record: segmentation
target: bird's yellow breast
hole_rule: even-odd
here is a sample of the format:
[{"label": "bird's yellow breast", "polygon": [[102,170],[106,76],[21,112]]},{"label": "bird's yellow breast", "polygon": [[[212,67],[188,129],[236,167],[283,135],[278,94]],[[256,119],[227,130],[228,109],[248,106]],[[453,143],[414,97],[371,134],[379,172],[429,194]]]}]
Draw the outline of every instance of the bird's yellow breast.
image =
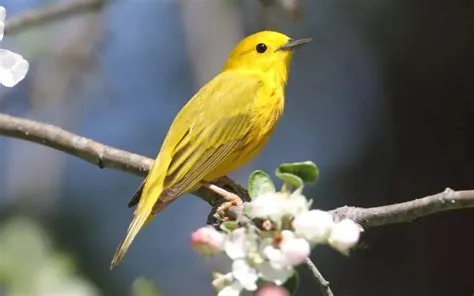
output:
[{"label": "bird's yellow breast", "polygon": [[203,180],[212,181],[241,167],[255,157],[267,143],[277,124],[283,112],[284,106],[284,91],[282,87],[275,88],[273,87],[265,87],[270,84],[264,84],[255,99],[251,111],[251,127],[248,134],[242,142],[239,148],[232,153],[226,161],[221,164],[215,171],[207,175]]}]

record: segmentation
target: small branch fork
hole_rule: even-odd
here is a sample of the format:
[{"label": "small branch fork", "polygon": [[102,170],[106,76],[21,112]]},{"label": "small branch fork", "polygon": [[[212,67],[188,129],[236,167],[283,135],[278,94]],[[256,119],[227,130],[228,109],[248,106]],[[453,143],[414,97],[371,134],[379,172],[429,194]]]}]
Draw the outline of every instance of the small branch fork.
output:
[{"label": "small branch fork", "polygon": [[[61,151],[77,157],[103,168],[109,168],[119,170],[140,176],[145,176],[153,163],[152,159],[102,144],[92,140],[72,133],[55,126],[30,120],[7,115],[0,113],[0,135],[29,141]],[[345,218],[350,219],[366,228],[381,226],[391,224],[409,222],[430,215],[441,212],[474,207],[474,190],[456,191],[448,188],[442,192],[410,201],[377,207],[367,208],[344,206],[330,211],[336,220],[340,220]],[[208,224],[215,224],[214,213],[222,204],[222,198],[207,186],[204,186],[192,194],[194,194],[210,204],[214,208],[208,218]],[[244,201],[249,201],[248,191],[227,177],[223,177],[212,183],[219,187],[234,193]],[[323,277],[314,264],[309,259],[306,263],[314,276],[318,281],[325,296],[333,295],[328,283]],[[242,216],[242,207],[236,206],[231,206],[228,211],[228,215],[232,217]]]}]

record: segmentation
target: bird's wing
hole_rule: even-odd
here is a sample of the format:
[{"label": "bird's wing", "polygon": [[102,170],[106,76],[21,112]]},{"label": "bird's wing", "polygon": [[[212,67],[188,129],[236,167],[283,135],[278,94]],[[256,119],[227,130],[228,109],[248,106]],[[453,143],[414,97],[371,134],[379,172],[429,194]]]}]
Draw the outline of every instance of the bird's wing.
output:
[{"label": "bird's wing", "polygon": [[236,72],[223,72],[199,91],[178,115],[170,130],[185,130],[181,137],[173,145],[171,162],[168,167],[164,181],[164,188],[172,189],[173,194],[179,195],[189,190],[226,160],[240,146],[251,128],[251,114],[255,99],[263,82],[255,76],[246,73]]}]

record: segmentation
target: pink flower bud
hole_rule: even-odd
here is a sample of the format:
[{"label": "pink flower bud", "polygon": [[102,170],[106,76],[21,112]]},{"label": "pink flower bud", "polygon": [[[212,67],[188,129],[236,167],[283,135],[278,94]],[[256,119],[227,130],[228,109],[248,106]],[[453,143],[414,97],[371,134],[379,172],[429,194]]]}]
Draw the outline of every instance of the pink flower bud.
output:
[{"label": "pink flower bud", "polygon": [[266,285],[264,285],[260,288],[254,293],[254,296],[288,296],[290,295],[288,291],[282,287],[274,285],[268,284]]},{"label": "pink flower bud", "polygon": [[224,239],[224,235],[211,226],[206,226],[200,228],[191,234],[191,244],[197,251],[206,256],[211,255],[222,250],[223,243]]}]

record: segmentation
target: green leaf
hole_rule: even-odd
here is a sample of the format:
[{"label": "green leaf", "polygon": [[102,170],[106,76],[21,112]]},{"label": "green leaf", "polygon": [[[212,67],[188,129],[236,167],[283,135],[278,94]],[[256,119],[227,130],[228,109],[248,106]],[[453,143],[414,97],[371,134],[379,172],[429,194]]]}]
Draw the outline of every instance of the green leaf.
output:
[{"label": "green leaf", "polygon": [[295,271],[291,277],[284,283],[283,288],[284,286],[286,290],[287,289],[290,294],[291,295],[295,295],[299,285],[299,275],[297,271],[295,269]]},{"label": "green leaf", "polygon": [[259,170],[256,170],[250,175],[248,184],[248,188],[249,196],[253,199],[254,199],[259,196],[268,193],[274,193],[276,192],[275,187],[269,175],[263,171]]},{"label": "green leaf", "polygon": [[134,281],[132,285],[133,293],[134,296],[158,296],[160,295],[157,289],[153,283],[153,282],[149,280],[142,277],[139,277]]},{"label": "green leaf", "polygon": [[285,182],[296,187],[300,187],[304,185],[302,184],[308,183],[310,184],[315,182],[317,180],[319,173],[317,166],[311,161],[304,161],[306,162],[284,163],[282,164],[276,169],[275,174],[276,176]]},{"label": "green leaf", "polygon": [[239,227],[239,226],[238,222],[234,221],[226,221],[222,223],[221,222],[220,228],[227,233],[229,233],[233,231]]},{"label": "green leaf", "polygon": [[304,183],[303,182],[301,178],[296,175],[294,175],[290,173],[281,173],[277,168],[277,171],[275,173],[277,177],[281,179],[285,183],[297,187],[295,188],[299,188],[302,187]]}]

